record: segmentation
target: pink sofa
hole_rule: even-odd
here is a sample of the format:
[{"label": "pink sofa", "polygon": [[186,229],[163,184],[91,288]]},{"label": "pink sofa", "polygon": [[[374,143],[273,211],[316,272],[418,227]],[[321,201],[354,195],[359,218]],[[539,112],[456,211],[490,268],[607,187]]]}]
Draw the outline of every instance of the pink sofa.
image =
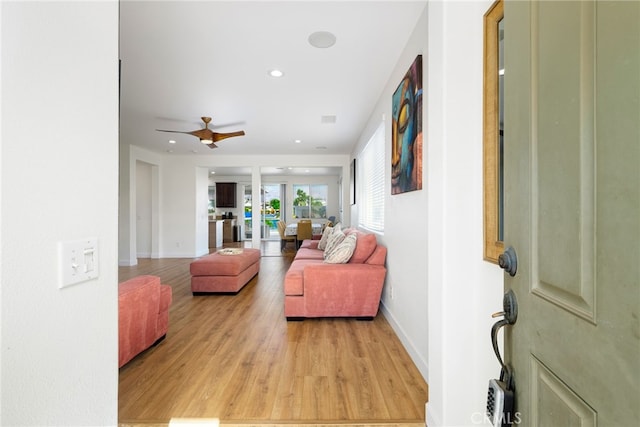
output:
[{"label": "pink sofa", "polygon": [[284,284],[285,302],[284,312],[287,320],[299,320],[305,318],[328,317],[354,317],[362,319],[373,319],[377,314],[386,273],[385,262],[387,249],[377,243],[375,235],[361,232],[354,229],[347,229],[344,234],[356,233],[357,238],[355,250],[347,263],[341,264],[331,264],[324,262],[323,251],[318,249],[319,240],[304,240],[285,276]]},{"label": "pink sofa", "polygon": [[158,276],[143,275],[131,279],[119,284],[118,294],[119,302],[119,367],[123,366],[141,352],[161,341],[167,333],[169,321],[169,309],[172,299],[172,288],[167,285],[162,285]]}]

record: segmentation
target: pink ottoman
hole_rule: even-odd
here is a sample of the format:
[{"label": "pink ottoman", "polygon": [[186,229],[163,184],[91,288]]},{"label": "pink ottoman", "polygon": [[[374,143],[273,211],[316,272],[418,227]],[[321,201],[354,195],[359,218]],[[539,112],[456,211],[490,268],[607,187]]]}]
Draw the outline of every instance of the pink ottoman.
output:
[{"label": "pink ottoman", "polygon": [[260,258],[260,249],[255,249],[246,248],[242,249],[224,249],[212,254],[207,255],[199,259],[194,261],[190,264],[191,282],[191,290],[194,295],[209,293],[237,293],[259,272]]}]

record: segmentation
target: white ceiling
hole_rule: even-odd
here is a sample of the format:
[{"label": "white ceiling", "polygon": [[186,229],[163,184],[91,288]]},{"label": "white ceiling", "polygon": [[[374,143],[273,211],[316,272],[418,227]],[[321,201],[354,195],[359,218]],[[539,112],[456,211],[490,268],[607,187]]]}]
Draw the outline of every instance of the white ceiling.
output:
[{"label": "white ceiling", "polygon": [[[349,154],[376,104],[425,5],[425,1],[144,1],[122,0],[120,8],[121,108],[120,141],[163,153],[203,155],[276,154]],[[190,135],[157,132],[155,128],[188,131],[203,128],[200,116],[211,116],[214,130],[220,132],[245,131],[247,135],[227,139],[218,143],[219,148],[212,150]],[[317,31],[329,31],[337,37],[336,45],[323,49],[312,47],[308,41],[309,34]],[[274,68],[282,69],[286,75],[279,79],[270,78],[268,71]],[[336,115],[334,124],[322,123],[322,116]]]}]

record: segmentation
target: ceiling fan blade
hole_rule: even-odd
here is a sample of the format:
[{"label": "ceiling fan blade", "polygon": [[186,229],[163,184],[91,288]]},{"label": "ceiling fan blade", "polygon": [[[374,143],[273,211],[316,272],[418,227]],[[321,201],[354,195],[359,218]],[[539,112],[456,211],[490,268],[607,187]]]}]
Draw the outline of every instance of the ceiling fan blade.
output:
[{"label": "ceiling fan blade", "polygon": [[216,142],[220,141],[224,139],[237,136],[241,136],[245,135],[245,131],[235,131],[237,132],[222,133],[218,133],[214,132],[213,135],[213,141]]},{"label": "ceiling fan blade", "polygon": [[187,134],[191,134],[191,132],[182,131],[168,130],[156,129],[156,131],[166,132],[171,133],[178,133]]},{"label": "ceiling fan blade", "polygon": [[213,138],[213,133],[214,132],[209,129],[208,130],[207,128],[198,130],[192,131],[187,133],[191,135],[192,135],[200,139],[201,140],[212,140]]},{"label": "ceiling fan blade", "polygon": [[156,115],[155,119],[162,122],[168,122],[184,124],[197,126],[201,126],[203,122],[199,121],[194,121],[176,118],[175,117],[157,116]]},{"label": "ceiling fan blade", "polygon": [[240,126],[245,124],[247,122],[243,121],[238,121],[234,122],[229,122],[217,124],[212,124],[208,127],[211,129],[218,129],[233,126]]}]

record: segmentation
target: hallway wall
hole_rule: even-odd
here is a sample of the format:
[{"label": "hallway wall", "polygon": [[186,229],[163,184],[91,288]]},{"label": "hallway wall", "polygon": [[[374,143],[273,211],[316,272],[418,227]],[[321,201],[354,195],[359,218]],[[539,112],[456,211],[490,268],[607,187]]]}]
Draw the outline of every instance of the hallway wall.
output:
[{"label": "hallway wall", "polygon": [[482,423],[486,405],[488,379],[498,377],[500,369],[490,344],[491,314],[502,309],[503,273],[498,266],[483,260],[482,111],[483,87],[483,15],[493,1],[438,1],[429,3],[427,89],[430,95],[426,108],[427,119],[426,182],[430,184],[427,205],[428,237],[428,255],[429,369],[430,402],[427,408],[428,426],[470,426]]},{"label": "hallway wall", "polygon": [[[0,276],[1,280],[0,331],[0,426],[80,426],[117,424],[118,363],[117,277],[118,151],[118,2],[2,2],[0,6],[1,167]],[[59,242],[97,238],[97,278],[60,289]]]},{"label": "hallway wall", "polygon": [[[388,273],[383,294],[383,311],[429,384],[429,402],[427,406],[428,426],[466,426],[482,424],[485,407],[488,380],[499,375],[500,368],[492,350],[489,334],[493,321],[490,314],[502,308],[502,269],[483,260],[482,162],[483,16],[492,1],[436,1],[429,2],[370,118],[352,157],[357,156],[382,120],[386,123],[386,156],[390,159],[391,135],[391,96],[418,53],[423,55],[423,190],[391,196],[390,183],[386,183],[385,214],[385,230],[380,239],[388,248]],[[352,206],[352,217],[357,218],[357,206]],[[387,162],[387,180],[390,176],[390,162]]]}]

